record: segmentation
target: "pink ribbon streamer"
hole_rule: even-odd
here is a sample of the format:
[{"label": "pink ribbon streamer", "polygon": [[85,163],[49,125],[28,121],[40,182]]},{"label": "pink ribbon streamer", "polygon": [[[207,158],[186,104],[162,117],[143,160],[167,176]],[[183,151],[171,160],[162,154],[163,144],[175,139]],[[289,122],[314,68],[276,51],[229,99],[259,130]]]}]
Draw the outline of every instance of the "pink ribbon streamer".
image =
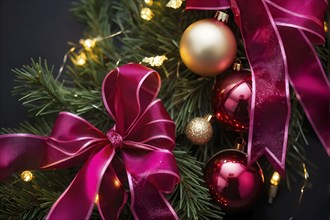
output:
[{"label": "pink ribbon streamer", "polygon": [[[0,179],[4,179],[13,172],[25,169],[40,169],[67,168],[83,163],[82,167],[70,185],[52,207],[46,219],[87,219],[91,214],[97,194],[99,196],[98,207],[102,219],[118,219],[128,197],[122,183],[126,181],[129,185],[131,197],[131,209],[135,219],[157,219],[176,220],[179,218],[162,193],[172,193],[180,178],[175,159],[171,152],[175,145],[175,126],[160,100],[156,98],[160,88],[160,78],[157,72],[138,64],[128,64],[112,70],[105,78],[102,87],[102,96],[105,107],[116,123],[114,127],[104,134],[85,120],[73,114],[66,112],[60,113],[49,137],[45,137],[28,134],[9,134],[0,136]],[[119,151],[121,160],[118,155]]]},{"label": "pink ribbon streamer", "polygon": [[248,144],[248,163],[252,163],[265,154],[272,164],[274,168],[284,176],[285,170],[285,162],[288,138],[288,131],[290,116],[290,104],[289,83],[291,84],[311,124],[330,157],[330,86],[312,43],[321,44],[325,43],[323,24],[324,14],[327,7],[327,0],[298,1],[294,0],[254,0],[250,1],[240,0],[187,0],[186,9],[216,10],[231,8],[235,17],[235,21],[241,31],[245,46],[246,53],[252,70],[252,79],[253,93],[251,105],[249,137]]}]

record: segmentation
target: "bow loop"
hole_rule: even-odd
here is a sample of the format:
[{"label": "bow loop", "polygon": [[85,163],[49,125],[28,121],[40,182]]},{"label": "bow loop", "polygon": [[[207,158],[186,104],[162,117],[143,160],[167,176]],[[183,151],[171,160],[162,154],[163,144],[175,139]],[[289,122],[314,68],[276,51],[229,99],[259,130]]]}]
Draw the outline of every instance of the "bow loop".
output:
[{"label": "bow loop", "polygon": [[157,97],[160,87],[160,76],[153,70],[138,64],[127,64],[110,72],[104,79],[102,87],[102,96],[105,107],[116,123],[116,132],[124,137],[130,130],[134,124],[149,105]]},{"label": "bow loop", "polygon": [[[102,218],[113,220],[118,219],[127,199],[127,194],[122,184],[126,181],[135,183],[130,185],[132,213],[139,219],[156,219],[161,211],[164,219],[178,219],[176,214],[162,193],[172,191],[179,180],[178,170],[174,156],[170,151],[174,148],[175,126],[159,99],[155,100],[160,88],[160,78],[157,72],[137,64],[128,64],[111,71],[104,79],[102,87],[102,96],[105,107],[116,123],[114,127],[104,134],[85,120],[73,114],[66,112],[60,113],[49,137],[42,137],[34,135],[24,134],[0,135],[0,180],[6,177],[12,172],[23,169],[41,169],[70,167],[84,162],[83,166],[67,189],[52,207],[47,219],[87,219],[91,214],[96,196],[99,196],[98,208]],[[144,201],[152,201],[147,212],[142,212],[138,209],[145,206]],[[117,149],[121,151],[124,160],[120,160],[116,154]]]}]

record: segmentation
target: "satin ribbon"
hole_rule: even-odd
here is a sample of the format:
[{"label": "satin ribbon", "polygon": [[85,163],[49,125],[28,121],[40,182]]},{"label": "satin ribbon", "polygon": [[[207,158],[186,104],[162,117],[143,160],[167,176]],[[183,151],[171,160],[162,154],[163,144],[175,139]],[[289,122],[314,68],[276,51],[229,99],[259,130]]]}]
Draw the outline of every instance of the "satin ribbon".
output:
[{"label": "satin ribbon", "polygon": [[0,179],[4,179],[13,172],[25,169],[40,169],[67,168],[83,163],[82,167],[70,185],[52,207],[46,219],[88,219],[91,214],[97,194],[99,199],[97,203],[100,215],[104,219],[114,220],[118,218],[127,200],[128,196],[122,184],[127,181],[130,189],[131,210],[135,219],[151,219],[175,220],[179,218],[162,193],[169,193],[173,191],[180,178],[175,159],[171,152],[175,145],[175,125],[166,111],[160,100],[156,98],[160,88],[160,78],[157,72],[138,64],[127,64],[111,71],[104,79],[102,87],[102,98],[106,109],[115,122],[115,126],[104,134],[85,120],[73,114],[66,112],[60,113],[49,137],[45,137],[28,134],[9,134],[0,136]]},{"label": "satin ribbon", "polygon": [[325,43],[323,24],[324,14],[327,7],[327,0],[310,0],[306,1],[288,0],[253,0],[249,1],[243,0],[187,0],[186,9],[216,10],[231,8],[235,17],[235,22],[239,26],[244,41],[247,57],[251,67],[253,92],[251,105],[248,147],[248,163],[251,164],[265,154],[272,164],[274,168],[284,176],[285,170],[285,162],[288,138],[288,130],[291,110],[290,104],[289,83],[291,84],[310,122],[321,142],[330,157],[330,86],[312,43],[321,44]]}]

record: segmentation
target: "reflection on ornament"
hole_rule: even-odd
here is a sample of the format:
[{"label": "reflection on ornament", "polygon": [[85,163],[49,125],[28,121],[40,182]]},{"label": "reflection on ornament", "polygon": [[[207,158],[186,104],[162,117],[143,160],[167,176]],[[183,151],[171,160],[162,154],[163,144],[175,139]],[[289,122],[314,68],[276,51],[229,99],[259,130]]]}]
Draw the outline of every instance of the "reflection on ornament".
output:
[{"label": "reflection on ornament", "polygon": [[249,119],[251,102],[252,94],[252,81],[250,72],[246,70],[241,70],[239,71],[234,71],[227,76],[217,81],[213,93],[213,106],[216,119],[223,125],[226,127],[234,130],[240,132],[248,130],[249,126]]},{"label": "reflection on ornament", "polygon": [[251,166],[247,166],[247,156],[243,152],[236,150],[224,150],[212,157],[207,163],[205,168],[204,177],[211,194],[217,202],[221,205],[224,210],[228,212],[243,211],[253,204],[260,194],[264,180],[263,173],[259,165],[256,163]]},{"label": "reflection on ornament", "polygon": [[144,7],[146,8],[142,8],[140,14],[141,18],[145,20],[149,21],[153,18],[154,14],[151,10],[150,8]]},{"label": "reflection on ornament", "polygon": [[180,7],[181,7],[181,6],[183,2],[182,0],[170,0],[166,5],[166,7],[168,7],[176,9]]},{"label": "reflection on ornament", "polygon": [[24,182],[28,182],[32,180],[33,179],[33,175],[32,172],[28,171],[23,171],[20,176],[21,178]]},{"label": "reflection on ornament", "polygon": [[150,64],[152,66],[157,66],[157,67],[162,65],[164,61],[168,59],[165,55],[161,55],[163,56],[147,57],[145,57],[142,61],[142,62]]},{"label": "reflection on ornament", "polygon": [[232,32],[228,26],[222,22],[212,19],[203,19],[191,24],[185,31],[182,36],[180,43],[180,54],[183,61],[187,67],[189,69],[193,72],[202,76],[215,76],[225,71],[233,63],[236,53],[236,41]]},{"label": "reflection on ornament", "polygon": [[205,116],[207,117],[197,117],[191,120],[188,124],[186,128],[185,133],[189,141],[196,145],[201,145],[205,144],[209,142],[213,135],[213,129],[210,120],[213,117],[209,115]]}]

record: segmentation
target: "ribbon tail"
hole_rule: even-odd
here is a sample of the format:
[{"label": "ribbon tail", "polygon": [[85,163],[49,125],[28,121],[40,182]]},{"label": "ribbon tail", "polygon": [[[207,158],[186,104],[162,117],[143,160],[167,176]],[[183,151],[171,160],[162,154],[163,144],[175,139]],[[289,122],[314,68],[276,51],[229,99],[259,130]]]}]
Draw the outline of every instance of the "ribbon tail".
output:
[{"label": "ribbon tail", "polygon": [[102,219],[109,220],[115,220],[119,219],[120,214],[125,205],[127,201],[127,194],[123,187],[112,166],[109,166],[103,177],[101,185],[99,192],[99,199],[98,206],[99,212],[102,218]]},{"label": "ribbon tail", "polygon": [[37,169],[41,167],[43,163],[44,159],[47,154],[47,137],[40,136],[27,134],[7,134],[0,136],[0,181],[6,178],[13,172],[25,169]]},{"label": "ribbon tail", "polygon": [[229,5],[228,0],[202,0],[204,1],[198,0],[187,0],[186,5],[186,9],[190,9],[207,10],[217,10],[228,9],[229,7]]},{"label": "ribbon tail", "polygon": [[135,178],[127,171],[129,185],[130,189],[131,199],[131,203],[130,207],[135,220],[153,219],[162,220],[179,220],[177,215],[162,193],[158,190],[150,183],[146,179],[140,178]]},{"label": "ribbon tail", "polygon": [[[248,149],[248,163],[251,164],[265,153],[275,169],[283,176],[284,174],[285,160],[288,137],[288,128],[290,116],[290,106],[289,83],[287,76],[287,66],[284,48],[279,33],[268,7],[264,1],[251,1],[247,4],[245,0],[231,0],[232,8],[236,17],[236,21],[240,26],[241,31],[246,47],[246,52],[252,71],[252,80],[253,92],[251,104],[250,123]],[[268,64],[271,60],[272,64]]]},{"label": "ribbon tail", "polygon": [[60,197],[53,206],[50,211],[46,219],[52,220],[61,219],[88,219],[91,214],[94,205],[95,199],[101,183],[102,178],[113,157],[115,153],[114,149],[108,145],[95,151],[86,162],[82,168],[76,176],[70,185],[66,190]]},{"label": "ribbon tail", "polygon": [[[289,75],[291,84],[295,91],[298,99],[304,108],[306,115],[329,156],[330,156],[330,86],[318,57],[313,46],[303,31],[287,27],[281,26],[279,28],[280,32],[283,37],[283,40],[286,51],[288,61]],[[303,56],[297,56],[297,54],[303,54]]]}]

